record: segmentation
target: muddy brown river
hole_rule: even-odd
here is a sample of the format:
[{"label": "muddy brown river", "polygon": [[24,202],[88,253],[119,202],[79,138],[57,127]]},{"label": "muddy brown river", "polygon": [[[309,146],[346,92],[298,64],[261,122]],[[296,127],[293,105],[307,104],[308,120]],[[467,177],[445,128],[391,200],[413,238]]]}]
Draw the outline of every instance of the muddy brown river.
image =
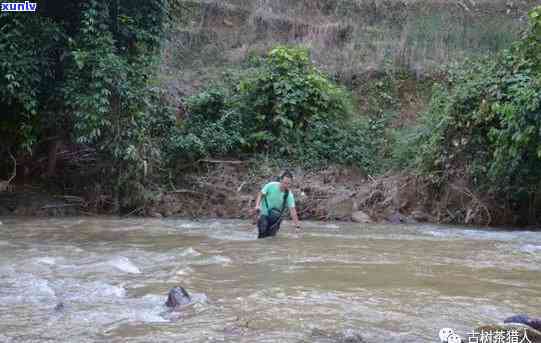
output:
[{"label": "muddy brown river", "polygon": [[[253,226],[245,221],[208,220],[199,222],[171,219],[121,219],[101,218],[29,219],[1,218],[0,233],[0,342],[319,342],[314,332],[322,331],[349,335],[358,332],[369,342],[438,342],[438,331],[445,326],[463,334],[482,324],[496,323],[513,314],[524,313],[541,317],[541,231],[504,231],[428,225],[394,226],[339,223],[304,222],[304,232],[297,235],[287,222],[277,237],[258,241]],[[193,295],[194,303],[172,313],[164,305],[168,290],[177,284],[184,287]]]}]

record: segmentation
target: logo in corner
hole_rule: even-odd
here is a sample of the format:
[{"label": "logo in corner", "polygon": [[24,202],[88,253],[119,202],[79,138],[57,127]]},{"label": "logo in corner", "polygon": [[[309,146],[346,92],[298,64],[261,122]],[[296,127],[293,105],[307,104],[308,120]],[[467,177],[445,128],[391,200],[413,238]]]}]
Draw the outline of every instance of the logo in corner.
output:
[{"label": "logo in corner", "polygon": [[455,333],[453,329],[449,328],[442,328],[439,332],[439,336],[441,343],[461,343],[462,341],[461,337]]},{"label": "logo in corner", "polygon": [[37,9],[37,3],[33,3],[28,1],[23,2],[25,3],[1,3],[1,11],[4,12],[35,12]]}]

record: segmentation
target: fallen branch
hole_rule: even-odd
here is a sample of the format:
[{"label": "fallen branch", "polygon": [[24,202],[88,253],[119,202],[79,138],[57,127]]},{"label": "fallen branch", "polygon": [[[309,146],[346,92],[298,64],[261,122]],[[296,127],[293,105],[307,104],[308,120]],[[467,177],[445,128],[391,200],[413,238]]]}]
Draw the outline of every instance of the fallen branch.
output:
[{"label": "fallen branch", "polygon": [[131,215],[144,209],[144,206],[142,207],[137,208],[126,214],[121,217],[127,217]]},{"label": "fallen branch", "polygon": [[196,191],[185,189],[177,189],[179,190],[175,190],[166,192],[166,193],[179,194],[191,194],[203,196],[207,196],[208,195],[197,191]]},{"label": "fallen branch", "polygon": [[361,201],[360,205],[362,206],[360,207],[365,207],[376,204],[378,202],[379,202],[376,198],[376,196],[380,196],[383,198],[384,198],[384,194],[381,190],[375,189],[377,190],[372,191],[370,195]]},{"label": "fallen branch", "polygon": [[83,198],[76,196],[66,195],[62,195],[64,196],[58,196],[55,198],[59,198],[69,202],[76,203],[85,203],[85,201]]},{"label": "fallen branch", "polygon": [[200,185],[204,187],[212,189],[218,193],[220,193],[226,195],[231,192],[231,189],[226,187],[220,186],[206,182],[199,182]]},{"label": "fallen branch", "polygon": [[79,204],[58,204],[56,205],[45,205],[40,208],[41,209],[50,209],[59,208],[72,207],[79,206]]},{"label": "fallen branch", "polygon": [[241,164],[245,163],[244,161],[236,160],[222,160],[206,159],[202,159],[197,162],[213,163],[224,164]]},{"label": "fallen branch", "polygon": [[243,181],[239,187],[238,186],[237,192],[240,192],[245,184],[246,184],[246,181],[244,181],[244,183]]},{"label": "fallen branch", "polygon": [[[451,188],[469,197],[476,205],[478,209],[475,211],[475,215],[471,216],[473,219],[479,211],[478,210],[479,208],[483,209],[486,214],[487,218],[487,222],[486,225],[490,225],[492,221],[492,217],[488,208],[482,201],[475,196],[473,192],[472,193],[469,189],[462,187],[458,187],[451,184]],[[470,218],[467,218],[469,220]]]}]

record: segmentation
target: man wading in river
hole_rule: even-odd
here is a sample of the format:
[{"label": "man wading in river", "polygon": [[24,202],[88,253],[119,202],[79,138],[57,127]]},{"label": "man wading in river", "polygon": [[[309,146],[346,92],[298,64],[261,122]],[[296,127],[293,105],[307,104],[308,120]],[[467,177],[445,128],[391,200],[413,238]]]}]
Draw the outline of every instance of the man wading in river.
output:
[{"label": "man wading in river", "polygon": [[257,197],[255,210],[259,217],[257,222],[258,232],[258,238],[262,238],[275,236],[279,229],[286,208],[288,208],[297,230],[301,229],[296,210],[294,197],[289,188],[292,178],[291,173],[287,171],[282,174],[279,182],[270,182],[265,185]]}]

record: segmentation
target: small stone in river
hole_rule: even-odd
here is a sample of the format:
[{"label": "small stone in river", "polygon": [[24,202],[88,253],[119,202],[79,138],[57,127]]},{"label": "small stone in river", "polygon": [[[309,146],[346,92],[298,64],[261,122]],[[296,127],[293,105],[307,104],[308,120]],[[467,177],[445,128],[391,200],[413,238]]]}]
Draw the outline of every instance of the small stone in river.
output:
[{"label": "small stone in river", "polygon": [[541,318],[532,318],[527,315],[521,314],[523,315],[517,315],[509,317],[504,320],[504,323],[518,323],[527,325],[539,331],[541,331]]},{"label": "small stone in river", "polygon": [[191,298],[187,291],[182,287],[178,286],[173,288],[169,291],[169,292],[167,301],[166,301],[165,305],[170,308],[174,308],[181,305],[185,305],[190,303],[191,302]]}]

